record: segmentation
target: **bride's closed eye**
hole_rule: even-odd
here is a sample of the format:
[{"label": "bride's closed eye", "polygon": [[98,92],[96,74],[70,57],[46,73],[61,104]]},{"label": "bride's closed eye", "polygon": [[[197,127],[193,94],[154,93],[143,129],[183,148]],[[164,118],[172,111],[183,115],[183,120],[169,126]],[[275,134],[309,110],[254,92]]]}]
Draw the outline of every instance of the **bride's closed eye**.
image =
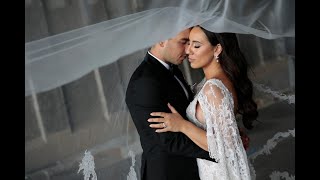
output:
[{"label": "bride's closed eye", "polygon": [[201,44],[199,43],[194,43],[193,47],[196,48],[200,48],[201,46]]},{"label": "bride's closed eye", "polygon": [[201,43],[197,42],[199,41],[194,41],[192,44],[193,48],[200,48],[201,47]]}]

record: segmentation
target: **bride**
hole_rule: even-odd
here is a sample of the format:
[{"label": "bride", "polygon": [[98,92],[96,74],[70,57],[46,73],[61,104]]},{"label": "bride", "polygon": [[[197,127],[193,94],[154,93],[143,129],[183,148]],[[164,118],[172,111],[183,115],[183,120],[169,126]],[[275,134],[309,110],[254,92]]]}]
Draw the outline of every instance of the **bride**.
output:
[{"label": "bride", "polygon": [[241,114],[244,126],[248,129],[252,129],[252,121],[256,119],[258,115],[256,103],[252,100],[252,83],[247,74],[247,63],[238,45],[237,36],[233,33],[217,33],[211,32],[199,26],[194,26],[189,35],[190,42],[186,51],[190,65],[193,69],[202,68],[205,75],[204,79],[198,86],[198,90],[193,101],[189,105],[187,109],[187,115],[190,122],[186,120],[168,103],[168,106],[172,113],[158,112],[151,113],[152,116],[161,116],[148,119],[149,122],[159,122],[159,124],[150,124],[150,128],[155,128],[157,133],[161,133],[170,131],[175,132],[181,132],[185,134],[202,149],[209,151],[210,157],[215,159],[217,163],[197,158],[200,179],[205,180],[215,180],[213,179],[226,180],[251,179],[247,156],[239,132],[236,121],[236,114]]}]

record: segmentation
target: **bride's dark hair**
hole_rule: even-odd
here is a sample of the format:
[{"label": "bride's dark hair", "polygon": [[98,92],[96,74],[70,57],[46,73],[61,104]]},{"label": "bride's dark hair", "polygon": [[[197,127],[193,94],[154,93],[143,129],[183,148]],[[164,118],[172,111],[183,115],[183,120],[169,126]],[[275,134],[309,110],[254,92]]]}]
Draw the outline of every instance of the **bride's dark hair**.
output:
[{"label": "bride's dark hair", "polygon": [[222,47],[222,51],[219,56],[219,62],[226,73],[228,77],[232,82],[235,88],[237,94],[238,100],[238,113],[242,115],[242,119],[244,126],[248,129],[252,129],[252,122],[256,119],[258,115],[257,106],[253,99],[253,86],[251,81],[248,76],[247,69],[248,71],[248,64],[243,54],[240,49],[236,35],[233,33],[215,33],[208,31],[204,28],[200,27],[206,35],[210,43],[215,47],[219,43]]}]

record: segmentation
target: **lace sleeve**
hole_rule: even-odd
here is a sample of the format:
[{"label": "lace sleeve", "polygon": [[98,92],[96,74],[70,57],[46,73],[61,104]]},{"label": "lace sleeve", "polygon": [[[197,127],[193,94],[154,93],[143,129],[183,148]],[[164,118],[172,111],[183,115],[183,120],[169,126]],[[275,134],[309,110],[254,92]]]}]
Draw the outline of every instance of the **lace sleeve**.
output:
[{"label": "lace sleeve", "polygon": [[241,139],[239,133],[233,110],[233,98],[229,92],[222,83],[221,81],[215,80],[208,80],[205,84],[202,89],[199,93],[199,102],[205,117],[206,125],[208,147],[209,151],[210,157],[215,158],[220,165],[219,166],[226,169],[221,170],[228,176],[232,179],[250,179],[250,174],[247,157],[246,153],[243,147]]}]

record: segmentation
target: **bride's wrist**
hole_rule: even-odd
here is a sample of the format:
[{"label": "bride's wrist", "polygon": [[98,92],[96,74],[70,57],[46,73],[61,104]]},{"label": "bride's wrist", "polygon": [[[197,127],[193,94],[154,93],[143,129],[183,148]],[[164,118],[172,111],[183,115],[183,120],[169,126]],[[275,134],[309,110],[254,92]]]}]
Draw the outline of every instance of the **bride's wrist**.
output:
[{"label": "bride's wrist", "polygon": [[186,131],[190,128],[190,122],[185,120],[185,124],[184,122],[180,128],[180,132],[184,133],[185,135]]}]

